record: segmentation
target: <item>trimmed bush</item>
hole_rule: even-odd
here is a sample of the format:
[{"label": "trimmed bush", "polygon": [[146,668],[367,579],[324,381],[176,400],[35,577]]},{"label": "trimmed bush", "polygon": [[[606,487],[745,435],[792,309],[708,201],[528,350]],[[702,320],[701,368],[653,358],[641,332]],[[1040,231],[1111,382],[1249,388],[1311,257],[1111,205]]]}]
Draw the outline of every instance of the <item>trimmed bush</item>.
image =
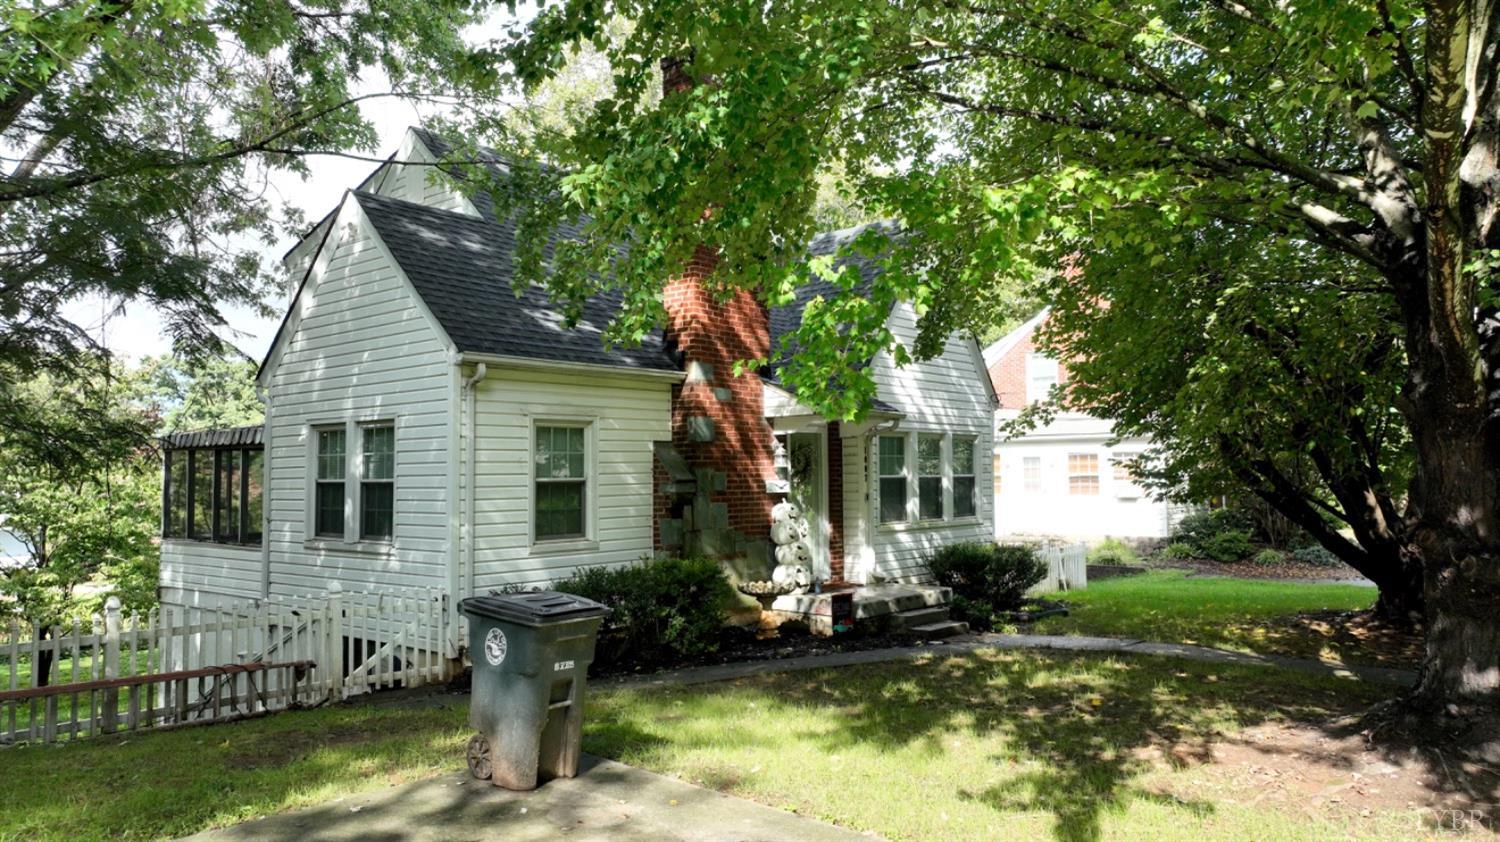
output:
[{"label": "trimmed bush", "polygon": [[1244,512],[1225,508],[1197,511],[1182,518],[1173,530],[1171,537],[1172,543],[1180,542],[1201,550],[1204,542],[1221,533],[1233,530],[1242,531],[1248,535],[1253,532],[1253,522]]},{"label": "trimmed bush", "polygon": [[555,584],[557,590],[589,598],[608,606],[613,610],[601,629],[596,662],[614,664],[626,659],[647,663],[668,663],[716,650],[734,593],[718,560],[702,558],[645,559],[635,565],[615,568],[589,568]]},{"label": "trimmed bush", "polygon": [[982,602],[955,593],[949,607],[949,616],[951,620],[967,623],[972,631],[984,632],[993,630],[996,624],[996,618],[994,609]]},{"label": "trimmed bush", "polygon": [[1011,611],[1020,607],[1026,591],[1041,581],[1046,576],[1046,565],[1030,547],[967,542],[947,545],[936,551],[928,560],[929,569],[940,585],[952,588],[956,596],[996,611]]},{"label": "trimmed bush", "polygon": [[1273,566],[1282,563],[1286,555],[1277,550],[1270,548],[1265,548],[1260,551],[1254,556],[1253,561],[1255,564],[1263,566]]},{"label": "trimmed bush", "polygon": [[1180,541],[1175,541],[1165,546],[1159,553],[1160,558],[1167,560],[1189,560],[1197,557],[1197,552],[1191,544]]},{"label": "trimmed bush", "polygon": [[1292,557],[1299,562],[1326,567],[1337,567],[1344,564],[1339,558],[1321,545],[1313,544],[1293,550]]},{"label": "trimmed bush", "polygon": [[1197,548],[1204,557],[1221,562],[1235,562],[1250,556],[1255,550],[1248,532],[1236,529],[1229,529],[1209,536],[1196,544]]},{"label": "trimmed bush", "polygon": [[1087,562],[1097,564],[1124,565],[1138,565],[1141,560],[1137,552],[1129,545],[1115,538],[1108,538],[1089,550],[1087,556]]}]

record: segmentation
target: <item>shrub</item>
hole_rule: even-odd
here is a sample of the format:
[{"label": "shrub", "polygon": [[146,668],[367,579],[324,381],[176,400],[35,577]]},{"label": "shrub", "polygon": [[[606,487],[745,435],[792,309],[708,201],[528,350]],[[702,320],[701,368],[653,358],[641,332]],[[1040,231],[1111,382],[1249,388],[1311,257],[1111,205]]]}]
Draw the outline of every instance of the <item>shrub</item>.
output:
[{"label": "shrub", "polygon": [[1221,533],[1232,530],[1244,531],[1248,536],[1253,530],[1253,523],[1245,513],[1234,509],[1220,508],[1216,509],[1197,511],[1182,518],[1173,530],[1171,537],[1171,541],[1184,543],[1201,550],[1204,542]]},{"label": "shrub", "polygon": [[1185,560],[1197,557],[1197,552],[1191,544],[1180,541],[1175,541],[1165,546],[1158,555],[1163,559],[1168,560]]},{"label": "shrub", "polygon": [[1285,559],[1285,554],[1280,551],[1270,548],[1265,548],[1260,551],[1254,556],[1253,561],[1255,564],[1263,566],[1272,566],[1280,564]]},{"label": "shrub", "polygon": [[929,569],[939,584],[952,588],[955,595],[998,611],[1007,611],[1019,608],[1027,590],[1041,581],[1046,576],[1046,566],[1030,547],[970,542],[947,545],[936,551],[928,560]]},{"label": "shrub", "polygon": [[1087,562],[1097,564],[1130,565],[1139,564],[1141,560],[1137,552],[1129,545],[1115,538],[1108,538],[1089,550],[1087,557]]},{"label": "shrub", "polygon": [[1344,564],[1339,558],[1321,545],[1313,544],[1293,550],[1292,556],[1296,561],[1308,564],[1327,567],[1336,567]]},{"label": "shrub", "polygon": [[1247,531],[1235,529],[1229,529],[1211,535],[1197,543],[1197,548],[1204,557],[1222,562],[1231,562],[1240,560],[1248,556],[1254,551],[1254,546]]},{"label": "shrub", "polygon": [[615,663],[627,659],[643,662],[670,662],[716,650],[733,592],[718,561],[704,558],[647,559],[626,567],[585,569],[555,585],[558,590],[592,599],[613,609],[601,629],[596,662]]},{"label": "shrub", "polygon": [[972,631],[987,632],[994,628],[996,619],[994,609],[981,601],[977,601],[955,593],[949,606],[949,613],[950,619],[967,623]]}]

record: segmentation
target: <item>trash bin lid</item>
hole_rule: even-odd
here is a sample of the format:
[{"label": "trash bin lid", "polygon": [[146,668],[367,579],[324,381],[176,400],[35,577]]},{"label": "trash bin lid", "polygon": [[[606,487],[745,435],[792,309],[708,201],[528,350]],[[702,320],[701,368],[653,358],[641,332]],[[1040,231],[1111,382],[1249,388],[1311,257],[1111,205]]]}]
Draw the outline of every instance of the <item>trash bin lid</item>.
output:
[{"label": "trash bin lid", "polygon": [[555,591],[497,594],[466,598],[459,605],[465,613],[531,626],[548,625],[605,616],[611,612],[605,605],[583,597]]}]

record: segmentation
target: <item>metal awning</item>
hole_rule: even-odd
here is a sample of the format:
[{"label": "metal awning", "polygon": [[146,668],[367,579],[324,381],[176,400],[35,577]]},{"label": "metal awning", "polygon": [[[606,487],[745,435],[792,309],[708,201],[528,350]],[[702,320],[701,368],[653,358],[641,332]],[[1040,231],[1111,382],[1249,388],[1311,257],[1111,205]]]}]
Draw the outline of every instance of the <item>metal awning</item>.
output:
[{"label": "metal awning", "polygon": [[161,440],[165,448],[172,449],[242,447],[259,448],[263,447],[263,425],[250,425],[242,427],[210,429],[174,433],[163,436]]}]

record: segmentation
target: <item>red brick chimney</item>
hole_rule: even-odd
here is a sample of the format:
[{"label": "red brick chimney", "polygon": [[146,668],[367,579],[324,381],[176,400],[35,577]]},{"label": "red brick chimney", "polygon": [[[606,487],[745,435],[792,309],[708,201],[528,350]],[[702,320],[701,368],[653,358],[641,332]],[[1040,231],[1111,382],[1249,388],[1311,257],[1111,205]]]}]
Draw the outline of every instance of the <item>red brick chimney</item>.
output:
[{"label": "red brick chimney", "polygon": [[[692,502],[679,507],[686,550],[724,557],[769,558],[770,509],[775,501],[766,491],[766,480],[774,478],[772,430],[764,417],[762,383],[754,369],[734,375],[736,361],[768,358],[770,350],[769,314],[765,306],[747,291],[738,290],[724,298],[716,297],[708,282],[719,261],[714,248],[700,244],[682,274],[669,280],[664,290],[667,340],[680,352],[688,378],[672,390],[672,443],[697,476],[697,492]],[[690,90],[698,81],[689,74],[691,58],[662,60],[664,97]]]}]

